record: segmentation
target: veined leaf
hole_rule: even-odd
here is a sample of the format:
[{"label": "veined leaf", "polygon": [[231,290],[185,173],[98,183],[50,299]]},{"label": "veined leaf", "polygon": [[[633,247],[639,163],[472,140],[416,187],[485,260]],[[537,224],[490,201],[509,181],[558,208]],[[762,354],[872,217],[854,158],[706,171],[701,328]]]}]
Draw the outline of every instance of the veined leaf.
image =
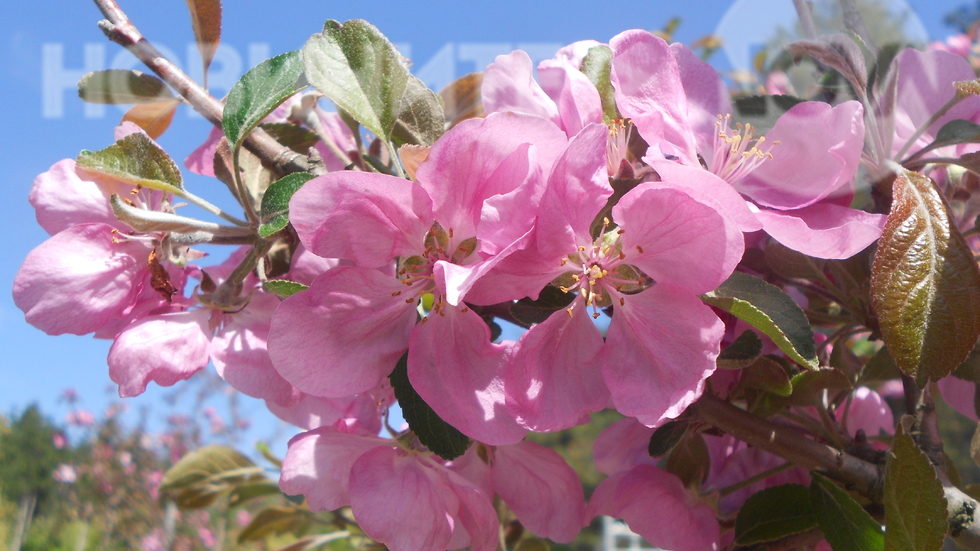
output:
[{"label": "veined leaf", "polygon": [[181,174],[176,164],[171,157],[143,133],[134,133],[101,150],[95,152],[84,150],[76,158],[76,166],[97,176],[104,175],[132,184],[173,193],[183,188]]},{"label": "veined leaf", "polygon": [[275,279],[266,281],[263,285],[263,288],[267,291],[272,293],[283,299],[287,298],[297,293],[308,289],[307,285],[297,282],[286,280]]},{"label": "veined leaf", "polygon": [[285,228],[288,223],[289,202],[294,193],[313,177],[310,173],[291,173],[273,183],[267,188],[262,198],[261,207],[261,218],[262,222],[258,229],[258,233],[263,237],[268,237]]},{"label": "veined leaf", "polygon": [[884,550],[889,551],[938,551],[942,548],[948,526],[947,513],[947,503],[942,485],[932,464],[916,445],[908,431],[912,418],[907,415],[898,425],[886,466],[885,483],[885,519],[887,528],[884,539]]},{"label": "veined leaf", "polygon": [[422,81],[413,75],[409,75],[404,93],[401,99],[398,117],[392,130],[392,140],[399,145],[409,144],[413,145],[430,146],[443,134],[445,125],[445,116],[440,97],[433,91],[426,87]]},{"label": "veined leaf", "polygon": [[785,484],[764,489],[748,498],[739,510],[735,526],[735,540],[740,545],[748,545],[775,540],[814,528],[818,525],[810,501],[808,487],[797,484]]},{"label": "veined leaf", "polygon": [[948,208],[933,182],[922,174],[899,169],[893,188],[892,206],[875,256],[871,284],[872,298],[884,342],[898,367],[923,387],[929,380],[939,381],[966,359],[980,335],[980,272],[969,247],[950,219]]},{"label": "veined leaf", "polygon": [[881,525],[845,491],[817,472],[811,472],[810,502],[822,532],[834,551],[884,551],[884,535]]},{"label": "veined leaf", "polygon": [[701,296],[702,301],[711,306],[717,307],[729,312],[748,323],[768,336],[785,353],[794,361],[807,368],[817,368],[818,362],[813,332],[803,311],[790,296],[778,288],[757,277],[736,271],[733,275],[714,291]]},{"label": "veined leaf", "polygon": [[211,504],[221,495],[229,492],[241,485],[263,480],[262,469],[238,452],[225,446],[209,445],[187,454],[165,473],[160,488],[161,493],[174,499],[179,507],[187,509],[205,507]]},{"label": "veined leaf", "polygon": [[249,132],[253,130],[266,116],[287,99],[308,86],[303,74],[303,63],[299,50],[276,56],[266,60],[247,72],[230,90],[225,104],[223,118],[223,130],[233,148],[238,147]]},{"label": "veined leaf", "polygon": [[408,84],[410,74],[405,61],[390,42],[377,28],[363,20],[352,20],[343,24],[328,19],[322,32],[311,37],[303,48],[303,61],[309,82],[340,108],[384,141],[388,141],[401,110],[401,100]]}]

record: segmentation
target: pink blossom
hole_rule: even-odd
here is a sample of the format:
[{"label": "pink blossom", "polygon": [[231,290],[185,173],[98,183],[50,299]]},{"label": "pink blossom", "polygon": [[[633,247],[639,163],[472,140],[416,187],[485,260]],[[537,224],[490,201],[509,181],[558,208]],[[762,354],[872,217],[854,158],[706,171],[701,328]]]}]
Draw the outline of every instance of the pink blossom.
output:
[{"label": "pink blossom", "polygon": [[524,440],[518,444],[492,447],[479,444],[470,448],[465,455],[453,461],[450,468],[475,483],[488,495],[497,494],[515,514],[522,525],[536,535],[561,543],[570,543],[579,532],[584,520],[585,506],[581,483],[578,476],[558,454],[551,449]]},{"label": "pink blossom", "polygon": [[365,533],[395,551],[422,550],[440,551],[470,546],[476,550],[491,551],[497,544],[497,518],[489,497],[474,484],[440,464],[431,454],[403,449],[396,442],[365,434],[361,428],[341,422],[334,428],[322,428],[301,434],[291,439],[284,462],[279,486],[287,494],[304,494],[312,511],[329,510],[349,505]]},{"label": "pink blossom", "polygon": [[[729,276],[744,252],[741,232],[716,201],[693,188],[673,185],[672,181],[640,184],[620,200],[598,239],[591,238],[590,225],[612,192],[604,168],[605,126],[591,124],[573,139],[549,178],[530,245],[503,261],[473,288],[473,294],[490,303],[501,298],[494,289],[507,289],[535,298],[544,286],[558,277],[564,291],[578,293],[565,312],[559,312],[524,333],[506,373],[507,405],[521,424],[534,430],[558,430],[578,424],[584,414],[606,407],[608,390],[617,409],[652,426],[679,415],[702,392],[705,378],[713,372],[724,328],[719,318],[695,296],[713,289]],[[589,318],[610,305],[615,310],[605,343]]]},{"label": "pink blossom", "polygon": [[56,449],[60,449],[64,448],[67,444],[67,440],[64,434],[60,432],[58,432],[52,435],[52,444]]},{"label": "pink blossom", "polygon": [[942,379],[937,383],[944,401],[959,413],[975,421],[978,421],[976,402],[975,398],[976,394],[976,383],[958,378],[951,375]]},{"label": "pink blossom", "polygon": [[53,474],[54,479],[59,482],[67,484],[73,484],[77,479],[77,474],[73,466],[68,464],[62,463],[57,468]]},{"label": "pink blossom", "polygon": [[[277,370],[290,383],[309,395],[332,398],[351,396],[373,388],[390,373],[399,357],[408,350],[408,371],[414,387],[439,415],[471,437],[493,444],[518,442],[524,433],[505,409],[501,377],[511,346],[490,343],[487,324],[462,302],[476,281],[519,246],[532,226],[545,175],[567,142],[560,130],[548,121],[527,115],[498,114],[462,122],[440,138],[416,173],[419,183],[383,175],[350,172],[332,173],[310,181],[295,194],[290,204],[291,219],[306,249],[322,257],[345,259],[356,265],[333,268],[315,279],[309,289],[284,301],[275,314],[270,331],[270,354]],[[418,299],[428,292],[435,296],[432,309],[418,325]],[[393,260],[398,272],[392,278]]]},{"label": "pink blossom", "polygon": [[678,477],[651,465],[639,465],[631,470],[615,474],[602,482],[594,492],[588,506],[586,518],[590,520],[599,515],[607,515],[624,520],[631,529],[656,547],[678,551],[713,551],[719,548],[720,530],[715,511],[686,488]]},{"label": "pink blossom", "polygon": [[[617,105],[624,116],[628,116],[651,148],[644,159],[664,178],[690,186],[696,186],[716,197],[740,223],[744,232],[762,228],[778,241],[805,254],[822,258],[848,258],[879,238],[884,217],[847,208],[864,141],[863,109],[858,102],[847,102],[835,107],[819,102],[803,102],[782,115],[766,137],[755,137],[750,126],[734,131],[729,128],[731,104],[718,74],[681,44],[668,45],[662,39],[646,31],[628,31],[614,37],[610,44],[614,53],[611,78],[616,91]],[[755,215],[754,223],[744,205],[723,188],[730,186],[749,199],[748,206]],[[694,174],[700,169],[702,157],[707,164],[709,176]],[[686,165],[690,170],[677,170],[679,164]]]}]

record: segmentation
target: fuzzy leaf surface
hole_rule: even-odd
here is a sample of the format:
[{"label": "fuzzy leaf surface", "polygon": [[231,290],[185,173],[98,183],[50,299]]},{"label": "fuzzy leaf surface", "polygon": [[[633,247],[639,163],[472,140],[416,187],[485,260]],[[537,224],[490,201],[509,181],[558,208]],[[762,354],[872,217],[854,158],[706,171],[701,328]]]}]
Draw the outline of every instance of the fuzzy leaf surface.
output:
[{"label": "fuzzy leaf surface", "polygon": [[938,551],[942,548],[948,526],[947,513],[947,504],[942,484],[939,480],[935,469],[908,433],[911,417],[906,417],[898,425],[886,466],[885,483],[885,519],[887,528],[884,540],[884,550],[889,551]]},{"label": "fuzzy leaf surface", "polygon": [[883,339],[895,363],[905,374],[915,378],[921,389],[929,380],[937,381],[947,375],[966,359],[980,335],[980,272],[969,247],[950,219],[948,208],[933,182],[922,174],[901,170],[893,184],[893,202],[876,254],[872,271],[871,292]]},{"label": "fuzzy leaf surface", "polygon": [[309,82],[340,108],[384,141],[388,141],[401,109],[401,100],[408,84],[410,74],[404,60],[391,43],[377,28],[363,20],[352,20],[343,24],[328,19],[322,32],[312,36],[303,48],[303,61]]},{"label": "fuzzy leaf surface", "polygon": [[247,134],[257,126],[266,116],[287,99],[307,86],[303,73],[303,63],[300,52],[296,50],[267,59],[246,73],[230,90],[225,104],[223,118],[223,130],[233,148],[238,147]]},{"label": "fuzzy leaf surface", "polygon": [[183,188],[182,177],[176,164],[171,157],[143,133],[135,133],[125,137],[109,147],[95,152],[84,150],[76,158],[76,165],[86,171],[108,176],[133,184],[169,192]]}]

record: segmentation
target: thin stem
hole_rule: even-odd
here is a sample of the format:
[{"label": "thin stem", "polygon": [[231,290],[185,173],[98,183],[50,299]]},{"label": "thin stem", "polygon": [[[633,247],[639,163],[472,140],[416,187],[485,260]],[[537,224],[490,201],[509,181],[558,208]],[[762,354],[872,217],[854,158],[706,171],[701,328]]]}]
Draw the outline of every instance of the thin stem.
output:
[{"label": "thin stem", "polygon": [[826,440],[830,440],[829,435],[825,432],[825,428],[816,420],[804,415],[787,410],[782,410],[777,414],[791,421],[799,424],[806,428],[812,434],[823,438]]},{"label": "thin stem", "polygon": [[802,27],[807,38],[811,40],[816,40],[819,36],[814,22],[811,7],[808,1],[804,0],[793,0]]},{"label": "thin stem", "polygon": [[240,163],[240,147],[236,147],[233,151],[232,156],[232,175],[237,193],[241,199],[240,203],[245,210],[246,216],[253,225],[259,225],[260,221],[259,217],[252,202],[252,199],[244,183]]},{"label": "thin stem", "polygon": [[174,194],[194,205],[205,210],[210,213],[220,217],[227,221],[240,226],[246,227],[250,224],[238,218],[226,213],[220,208],[182,188],[179,192],[174,192]]},{"label": "thin stem", "polygon": [[825,403],[827,394],[827,390],[823,389],[823,399],[817,403],[816,408],[831,440],[839,450],[844,448],[844,444],[841,438],[839,430],[834,421],[831,417]]},{"label": "thin stem", "polygon": [[[912,137],[904,144],[895,157],[897,159],[902,159],[909,150],[914,144],[928,129],[933,124],[967,96],[963,94],[956,93],[948,102],[935,113],[924,123],[918,127]],[[914,160],[919,156],[925,153],[928,149],[924,149],[908,160],[909,161]]]},{"label": "thin stem", "polygon": [[393,142],[389,139],[386,143],[391,161],[391,163],[399,177],[405,179],[409,179],[403,166],[397,149]]}]

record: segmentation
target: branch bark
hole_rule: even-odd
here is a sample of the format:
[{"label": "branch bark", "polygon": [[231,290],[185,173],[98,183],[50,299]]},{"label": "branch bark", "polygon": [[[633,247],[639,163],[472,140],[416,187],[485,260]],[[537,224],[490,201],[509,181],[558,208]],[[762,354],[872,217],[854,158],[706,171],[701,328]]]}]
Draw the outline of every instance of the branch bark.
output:
[{"label": "branch bark", "polygon": [[[817,470],[843,482],[868,498],[881,502],[884,488],[884,465],[866,461],[806,437],[794,430],[757,417],[711,394],[705,394],[688,409],[696,418],[745,442],[811,470]],[[964,548],[980,551],[980,505],[972,498],[950,483],[941,467],[937,471],[944,484],[949,524],[948,535]],[[920,426],[928,452],[942,449],[938,437],[938,427],[935,422],[935,409],[924,410]]]},{"label": "branch bark", "polygon": [[[222,128],[223,103],[209,94],[204,88],[190,78],[157,50],[136,28],[119,6],[115,0],[93,0],[106,19],[99,22],[99,26],[109,39],[124,47],[169,85],[193,108],[218,128]],[[310,167],[306,158],[279,143],[260,128],[256,128],[247,138],[244,145],[247,149],[264,160],[274,165],[282,174],[309,171]],[[314,167],[314,175],[323,174]]]}]

